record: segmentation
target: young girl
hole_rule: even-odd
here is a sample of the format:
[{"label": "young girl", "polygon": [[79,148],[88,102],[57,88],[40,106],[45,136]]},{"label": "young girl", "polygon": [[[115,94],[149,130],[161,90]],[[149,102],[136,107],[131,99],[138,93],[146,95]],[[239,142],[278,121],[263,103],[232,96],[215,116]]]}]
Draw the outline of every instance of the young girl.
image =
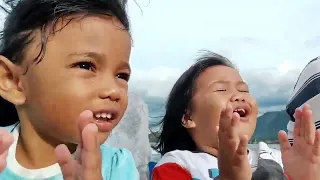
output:
[{"label": "young girl", "polygon": [[[279,137],[282,147],[283,154],[276,150],[268,147],[266,143],[259,143],[258,149],[254,150],[248,149],[248,141],[255,131],[258,109],[255,99],[250,95],[248,86],[242,79],[239,73],[227,59],[214,53],[209,53],[202,57],[181,76],[175,84],[168,98],[165,115],[162,122],[162,131],[156,148],[163,156],[153,171],[153,180],[196,179],[213,179],[217,178],[231,180],[266,179],[270,178],[286,179],[282,169],[282,159],[285,163],[284,170],[294,179],[305,179],[312,180],[320,178],[316,173],[315,169],[320,169],[319,132],[315,133],[315,129],[311,122],[310,111],[307,106],[302,113],[299,109],[296,118],[306,124],[298,131],[300,143],[291,148],[284,132],[279,133]],[[309,172],[307,166],[313,166]],[[310,136],[311,141],[307,141]],[[303,164],[302,168],[299,164]]]},{"label": "young girl", "polygon": [[[88,180],[105,179],[138,179],[139,176],[130,152],[124,149],[112,148],[106,145],[101,145],[107,138],[112,129],[116,126],[123,115],[127,106],[127,92],[130,73],[129,59],[131,47],[128,18],[123,5],[116,0],[22,0],[5,2],[12,8],[4,24],[0,53],[0,84],[1,108],[5,108],[1,117],[2,124],[15,124],[5,128],[11,132],[11,136],[2,131],[0,146],[0,153],[5,152],[0,157],[1,179],[50,179],[54,180],[65,179],[84,179]],[[70,153],[74,153],[78,161],[73,161]],[[12,143],[11,148],[5,150]],[[4,161],[7,154],[6,165]]]}]

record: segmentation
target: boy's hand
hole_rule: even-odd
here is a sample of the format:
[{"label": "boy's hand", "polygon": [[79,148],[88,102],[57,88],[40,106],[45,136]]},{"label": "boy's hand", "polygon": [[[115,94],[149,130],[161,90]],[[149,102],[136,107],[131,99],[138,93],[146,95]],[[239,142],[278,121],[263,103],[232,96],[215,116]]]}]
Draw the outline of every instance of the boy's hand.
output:
[{"label": "boy's hand", "polygon": [[292,148],[289,142],[286,134],[284,131],[280,131],[278,135],[279,140],[281,147],[282,159],[284,167],[284,172],[290,176],[292,180],[316,180],[320,179],[320,131],[315,129],[315,126],[312,120],[312,113],[309,106],[305,105],[303,109],[304,110],[296,109],[295,114],[294,140]]},{"label": "boy's hand", "polygon": [[248,136],[239,136],[238,130],[240,123],[240,117],[238,113],[233,113],[233,110],[230,104],[228,104],[226,109],[223,112],[220,119],[218,132],[219,142],[218,164],[219,166],[219,180],[251,180],[252,174],[251,166],[250,166],[247,154],[248,140]]},{"label": "boy's hand", "polygon": [[69,151],[65,145],[59,145],[56,149],[56,153],[58,162],[61,168],[64,180],[102,180],[101,168],[102,162],[101,158],[100,145],[98,141],[98,127],[94,124],[88,124],[89,120],[93,118],[92,111],[85,111],[81,113],[77,122],[81,133],[81,141],[77,148],[77,155],[75,160],[72,155]]},{"label": "boy's hand", "polygon": [[5,129],[0,129],[0,173],[5,169],[6,165],[6,159],[8,154],[8,150],[12,143],[13,143],[14,139],[12,134],[7,131],[9,130]]}]

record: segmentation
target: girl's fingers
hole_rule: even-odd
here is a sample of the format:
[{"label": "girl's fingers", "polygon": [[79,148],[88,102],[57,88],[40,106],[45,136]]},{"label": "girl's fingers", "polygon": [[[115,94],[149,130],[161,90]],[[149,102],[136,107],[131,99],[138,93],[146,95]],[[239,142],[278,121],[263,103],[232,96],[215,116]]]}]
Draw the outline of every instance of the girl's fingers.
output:
[{"label": "girl's fingers", "polygon": [[318,130],[320,129],[316,130],[315,134],[315,138],[313,146],[313,154],[317,156],[320,156],[320,130]]},{"label": "girl's fingers", "polygon": [[227,131],[230,125],[232,117],[232,111],[233,113],[232,106],[229,104],[227,104],[226,108],[222,111],[219,123],[219,127],[220,131],[225,132],[223,131]]},{"label": "girl's fingers", "polygon": [[289,149],[290,151],[291,147],[290,143],[288,139],[288,137],[285,131],[281,130],[280,132],[279,130],[278,137],[280,145],[280,149],[282,154],[285,154]]},{"label": "girl's fingers", "polygon": [[237,154],[240,155],[247,155],[248,146],[248,142],[249,140],[247,135],[243,135],[245,136],[240,137],[240,142],[237,150]]},{"label": "girl's fingers", "polygon": [[240,117],[238,113],[233,113],[232,115],[231,124],[230,124],[228,132],[229,132],[228,135],[230,139],[233,139],[238,138],[239,135],[238,134],[237,128],[239,127],[240,119]]},{"label": "girl's fingers", "polygon": [[293,135],[294,135],[294,139],[296,139],[300,137],[301,133],[300,134],[301,128],[301,123],[302,113],[300,109],[296,109],[295,112],[294,117],[295,115],[295,121]]},{"label": "girl's fingers", "polygon": [[304,122],[301,123],[303,123],[305,128],[303,129],[305,130],[304,134],[306,142],[311,145],[314,143],[315,135],[315,133],[316,129],[312,119],[312,111],[307,107],[304,112]]}]

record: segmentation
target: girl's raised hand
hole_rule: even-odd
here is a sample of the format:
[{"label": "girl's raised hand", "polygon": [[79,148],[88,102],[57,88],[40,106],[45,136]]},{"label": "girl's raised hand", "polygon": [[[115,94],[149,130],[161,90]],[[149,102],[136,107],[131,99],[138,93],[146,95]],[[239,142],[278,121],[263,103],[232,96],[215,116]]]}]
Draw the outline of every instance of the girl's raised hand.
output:
[{"label": "girl's raised hand", "polygon": [[87,123],[94,117],[91,111],[85,111],[81,113],[77,122],[78,122],[79,129],[81,133],[81,143],[78,145],[76,153],[76,158],[74,159],[73,155],[69,152],[68,148],[64,145],[59,145],[56,149],[56,153],[58,162],[61,168],[64,180],[102,180],[101,168],[102,164],[100,148],[100,145],[98,141],[98,129],[96,125]]},{"label": "girl's raised hand", "polygon": [[292,180],[316,180],[320,179],[320,131],[315,129],[315,125],[312,120],[312,113],[309,105],[305,105],[303,109],[304,110],[296,109],[295,114],[295,118],[294,137],[294,143],[292,148],[288,140],[287,134],[283,131],[279,132],[278,136],[281,148],[282,158],[283,163],[284,167],[284,172],[290,176]]},{"label": "girl's raised hand", "polygon": [[247,136],[240,136],[238,130],[240,122],[240,117],[238,113],[233,113],[233,109],[229,103],[226,108],[221,115],[218,132],[219,142],[218,162],[219,168],[219,180],[251,180],[252,172],[247,153],[248,147],[248,141],[249,141]]}]

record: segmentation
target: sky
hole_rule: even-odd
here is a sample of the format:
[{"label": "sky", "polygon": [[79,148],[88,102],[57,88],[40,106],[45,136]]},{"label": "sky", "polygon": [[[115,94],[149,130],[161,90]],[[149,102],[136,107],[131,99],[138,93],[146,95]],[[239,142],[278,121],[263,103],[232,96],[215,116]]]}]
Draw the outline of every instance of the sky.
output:
[{"label": "sky", "polygon": [[[131,58],[132,74],[129,86],[130,90],[139,94],[147,99],[149,97],[166,98],[175,81],[195,60],[198,55],[199,50],[209,50],[220,54],[231,60],[238,68],[241,74],[249,86],[253,96],[257,98],[261,112],[284,109],[299,73],[310,60],[320,55],[320,25],[319,21],[320,15],[320,0],[267,0],[263,1],[251,0],[172,0],[128,0],[128,11],[130,18],[133,43]],[[4,15],[0,13],[0,21],[4,20]]]},{"label": "sky", "polygon": [[198,55],[199,50],[205,49],[224,55],[234,63],[249,86],[252,94],[257,98],[261,111],[278,110],[283,109],[292,91],[295,82],[300,72],[310,60],[320,55],[320,25],[319,21],[320,15],[320,1],[296,0],[271,0],[267,1],[245,0],[240,1],[220,0],[129,0],[128,9],[131,23],[133,42],[133,46],[131,58],[132,74],[129,87],[131,91],[137,92],[145,97],[158,97],[165,98],[177,79],[195,60]]}]

